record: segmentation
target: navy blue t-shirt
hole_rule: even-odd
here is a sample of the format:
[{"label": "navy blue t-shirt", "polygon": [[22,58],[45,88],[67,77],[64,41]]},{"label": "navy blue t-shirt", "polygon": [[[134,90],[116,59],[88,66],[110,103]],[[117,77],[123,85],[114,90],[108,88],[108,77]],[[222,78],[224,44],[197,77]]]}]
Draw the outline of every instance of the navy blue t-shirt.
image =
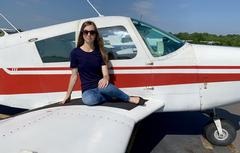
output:
[{"label": "navy blue t-shirt", "polygon": [[78,71],[80,76],[82,91],[83,92],[89,89],[97,88],[99,80],[103,78],[102,69],[102,65],[105,65],[100,52],[97,48],[91,52],[86,52],[84,51],[80,48],[76,48],[74,49],[73,49],[70,55],[70,67],[73,68],[78,68]]}]

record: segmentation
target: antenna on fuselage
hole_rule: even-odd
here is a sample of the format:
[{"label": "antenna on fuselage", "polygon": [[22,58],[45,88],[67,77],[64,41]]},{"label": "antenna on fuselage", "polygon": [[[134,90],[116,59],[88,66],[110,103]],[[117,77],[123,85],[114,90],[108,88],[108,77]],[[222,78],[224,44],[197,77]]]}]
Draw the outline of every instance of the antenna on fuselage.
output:
[{"label": "antenna on fuselage", "polygon": [[142,21],[143,16],[142,13],[139,20]]},{"label": "antenna on fuselage", "polygon": [[103,16],[103,15],[99,13],[99,12],[92,4],[89,0],[86,1],[89,3],[89,4],[94,10],[98,15],[99,16]]},{"label": "antenna on fuselage", "polygon": [[2,13],[1,14],[0,12],[0,16],[10,25],[19,33],[21,32],[7,19]]}]

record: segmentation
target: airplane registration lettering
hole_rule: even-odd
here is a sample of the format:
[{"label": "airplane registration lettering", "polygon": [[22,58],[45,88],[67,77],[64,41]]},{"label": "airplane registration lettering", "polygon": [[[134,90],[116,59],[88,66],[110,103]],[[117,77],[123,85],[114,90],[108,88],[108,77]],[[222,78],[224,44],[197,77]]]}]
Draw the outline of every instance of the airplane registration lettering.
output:
[{"label": "airplane registration lettering", "polygon": [[18,71],[18,68],[8,68],[8,70],[13,71]]}]

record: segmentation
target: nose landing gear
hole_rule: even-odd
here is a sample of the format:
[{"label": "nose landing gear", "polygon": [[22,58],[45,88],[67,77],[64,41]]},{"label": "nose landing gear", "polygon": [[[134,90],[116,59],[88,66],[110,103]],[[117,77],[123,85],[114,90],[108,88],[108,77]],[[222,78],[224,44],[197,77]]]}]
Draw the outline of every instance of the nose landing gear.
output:
[{"label": "nose landing gear", "polygon": [[236,136],[236,130],[233,124],[228,121],[227,120],[218,118],[216,115],[215,108],[212,115],[209,116],[212,117],[213,121],[214,122],[211,122],[204,127],[203,132],[204,135],[209,142],[215,145],[221,146],[225,146],[230,144],[235,140]]}]

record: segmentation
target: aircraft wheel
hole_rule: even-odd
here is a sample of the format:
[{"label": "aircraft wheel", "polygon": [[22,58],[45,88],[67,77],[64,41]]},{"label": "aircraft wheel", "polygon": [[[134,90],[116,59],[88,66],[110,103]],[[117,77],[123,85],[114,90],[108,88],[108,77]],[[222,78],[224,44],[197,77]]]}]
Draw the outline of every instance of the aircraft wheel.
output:
[{"label": "aircraft wheel", "polygon": [[211,123],[205,126],[204,130],[204,134],[207,140],[211,143],[215,145],[221,146],[225,146],[230,144],[235,140],[236,136],[236,130],[234,126],[232,124],[225,120],[221,120],[222,129],[223,133],[222,135],[219,135],[219,133],[214,122]]}]

